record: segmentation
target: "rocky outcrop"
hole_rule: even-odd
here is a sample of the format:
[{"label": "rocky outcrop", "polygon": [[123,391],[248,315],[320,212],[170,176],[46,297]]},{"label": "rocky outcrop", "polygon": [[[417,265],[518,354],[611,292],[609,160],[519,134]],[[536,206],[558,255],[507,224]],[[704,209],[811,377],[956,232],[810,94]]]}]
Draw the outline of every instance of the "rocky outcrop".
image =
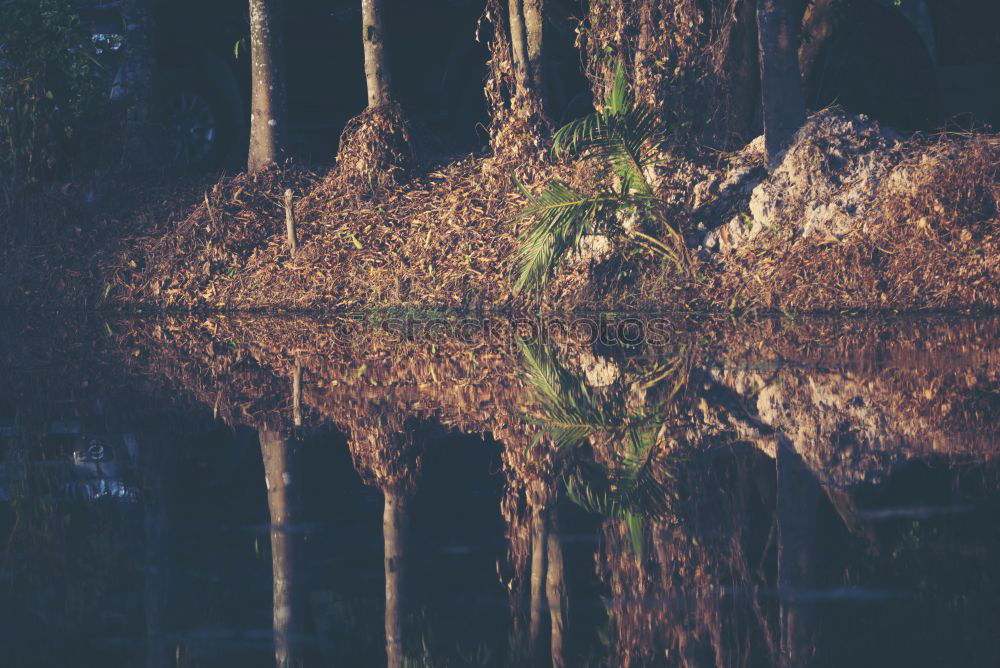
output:
[{"label": "rocky outcrop", "polygon": [[833,241],[843,239],[866,220],[866,213],[875,202],[878,186],[900,159],[896,134],[861,116],[854,116],[832,109],[811,116],[777,166],[769,175],[763,167],[763,138],[759,138],[729,160],[725,169],[694,187],[695,218],[707,231],[702,244],[705,249],[719,254],[722,259],[731,250],[746,244],[767,231],[802,237],[816,237]]}]

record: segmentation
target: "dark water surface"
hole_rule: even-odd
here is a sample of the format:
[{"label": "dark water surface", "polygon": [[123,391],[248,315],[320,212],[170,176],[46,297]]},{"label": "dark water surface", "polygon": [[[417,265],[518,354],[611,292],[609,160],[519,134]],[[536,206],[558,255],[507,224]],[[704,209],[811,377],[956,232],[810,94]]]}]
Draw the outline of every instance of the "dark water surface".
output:
[{"label": "dark water surface", "polygon": [[998,666],[1000,658],[1000,319],[764,320],[605,317],[533,320],[402,315],[341,319],[197,317],[141,321],[23,320],[0,325],[0,666]]}]

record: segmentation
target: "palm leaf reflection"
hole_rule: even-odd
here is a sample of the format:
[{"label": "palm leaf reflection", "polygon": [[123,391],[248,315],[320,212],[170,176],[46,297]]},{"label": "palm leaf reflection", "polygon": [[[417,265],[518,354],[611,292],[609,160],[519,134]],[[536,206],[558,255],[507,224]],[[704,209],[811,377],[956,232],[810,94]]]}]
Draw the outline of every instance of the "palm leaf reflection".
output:
[{"label": "palm leaf reflection", "polygon": [[521,343],[527,385],[532,389],[536,411],[525,418],[540,428],[536,440],[548,436],[563,460],[566,496],[573,502],[588,512],[623,521],[628,528],[634,550],[641,557],[645,522],[670,516],[679,498],[676,467],[684,460],[683,450],[674,447],[668,456],[658,456],[672,432],[682,427],[671,408],[686,384],[691,366],[690,356],[683,349],[671,360],[640,376],[633,387],[641,391],[662,388],[656,409],[630,407],[627,394],[592,390],[583,379],[575,375],[560,363],[552,349],[544,346]]}]

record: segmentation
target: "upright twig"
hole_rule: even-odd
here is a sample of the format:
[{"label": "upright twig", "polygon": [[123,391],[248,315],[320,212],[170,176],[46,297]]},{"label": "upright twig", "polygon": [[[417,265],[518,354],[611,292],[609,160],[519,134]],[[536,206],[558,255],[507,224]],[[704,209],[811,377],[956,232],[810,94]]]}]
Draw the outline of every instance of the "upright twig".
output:
[{"label": "upright twig", "polygon": [[284,196],[286,219],[286,223],[287,241],[290,254],[294,258],[297,252],[297,247],[296,224],[293,203],[293,193],[291,189],[286,189]]}]

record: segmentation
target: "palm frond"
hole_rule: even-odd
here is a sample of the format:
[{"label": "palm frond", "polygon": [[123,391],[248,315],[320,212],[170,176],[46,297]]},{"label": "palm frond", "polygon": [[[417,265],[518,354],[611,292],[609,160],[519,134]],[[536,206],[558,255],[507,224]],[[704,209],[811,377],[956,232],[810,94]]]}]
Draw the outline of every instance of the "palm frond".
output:
[{"label": "palm frond", "polygon": [[[525,366],[527,384],[533,389],[537,413],[526,418],[543,429],[538,435],[548,434],[557,448],[564,452],[585,446],[588,437],[599,434],[614,442],[615,463],[609,467],[599,465],[589,458],[571,458],[571,470],[564,475],[566,495],[573,502],[589,513],[623,520],[627,526],[633,551],[641,558],[645,542],[645,526],[648,520],[662,518],[672,514],[678,497],[677,481],[671,466],[654,465],[657,437],[663,425],[662,413],[632,414],[607,397],[592,393],[584,381],[561,364],[550,347],[522,342],[520,346]],[[655,384],[673,376],[684,376],[683,354],[678,360],[657,370],[651,383]],[[674,397],[679,390],[672,388],[669,396]]]},{"label": "palm frond", "polygon": [[621,519],[633,515],[652,520],[668,516],[676,498],[676,492],[653,474],[651,466],[638,466],[623,463],[617,467],[603,473],[590,466],[582,465],[566,478],[566,492],[569,499],[586,511],[600,516]]},{"label": "palm frond", "polygon": [[630,98],[628,94],[628,83],[624,64],[620,59],[617,63],[614,84],[606,99],[606,109],[609,114],[614,114],[621,113],[627,109],[630,104]]},{"label": "palm frond", "polygon": [[657,431],[664,417],[661,411],[645,413],[630,413],[617,403],[593,394],[584,380],[571,372],[560,363],[550,346],[519,342],[526,373],[525,382],[533,389],[534,400],[538,407],[538,415],[526,415],[525,419],[551,433],[561,447],[575,445],[588,436],[601,433],[615,440],[627,440],[626,456],[640,453],[643,458],[653,445]]},{"label": "palm frond", "polygon": [[645,520],[640,514],[626,514],[624,519],[629,535],[631,548],[635,556],[640,560],[644,557],[645,539]]},{"label": "palm frond", "polygon": [[558,156],[580,157],[587,156],[603,159],[610,164],[621,180],[623,193],[636,192],[649,194],[651,190],[643,172],[655,160],[659,134],[656,115],[653,109],[635,103],[628,94],[624,68],[619,64],[614,85],[609,94],[603,110],[570,122],[554,134],[553,151]]},{"label": "palm frond", "polygon": [[658,506],[651,508],[645,506],[641,498],[653,498],[652,493],[645,496],[637,494],[629,496],[610,492],[605,489],[599,489],[578,478],[570,477],[566,482],[567,498],[587,512],[604,517],[623,521],[628,532],[630,545],[634,554],[641,559],[644,553],[645,543],[645,527],[648,521],[659,518],[663,513]]},{"label": "palm frond", "polygon": [[517,262],[519,269],[514,291],[539,290],[553,277],[559,264],[568,253],[579,248],[580,242],[584,236],[592,231],[601,211],[614,201],[613,196],[606,193],[588,196],[578,192],[559,180],[552,180],[538,196],[528,194],[529,204],[520,214],[524,217],[534,219],[534,223],[523,237],[518,253]]},{"label": "palm frond", "polygon": [[659,477],[654,473],[653,464],[656,451],[656,440],[659,424],[655,421],[643,421],[636,424],[629,424],[620,438],[620,456],[616,464],[604,472],[592,464],[579,463],[573,474],[567,477],[566,486],[568,497],[589,512],[622,519],[634,516],[653,519],[667,516],[676,498],[676,490],[666,484],[675,478],[668,469],[659,466]]},{"label": "palm frond", "polygon": [[528,416],[527,420],[541,427],[550,434],[555,445],[561,449],[575,446],[594,433],[619,430],[628,418],[607,404],[596,399],[583,381],[575,376],[559,363],[551,349],[545,346],[521,342],[520,346],[526,369],[526,381],[534,392],[534,398],[539,410],[539,417]]},{"label": "palm frond", "polygon": [[520,215],[534,219],[535,223],[522,238],[518,259],[519,271],[514,291],[541,290],[554,275],[560,262],[567,253],[578,248],[583,237],[602,224],[612,232],[623,232],[611,212],[633,210],[663,226],[668,238],[666,244],[638,229],[628,231],[627,236],[634,242],[669,259],[682,269],[687,267],[687,253],[682,236],[666,219],[646,177],[646,172],[658,159],[659,131],[656,113],[648,106],[637,104],[629,93],[624,67],[619,62],[614,85],[609,92],[602,110],[566,124],[554,136],[553,151],[557,156],[597,158],[606,162],[618,177],[618,189],[585,196],[559,180],[551,181],[537,197],[525,191],[529,202]]}]

